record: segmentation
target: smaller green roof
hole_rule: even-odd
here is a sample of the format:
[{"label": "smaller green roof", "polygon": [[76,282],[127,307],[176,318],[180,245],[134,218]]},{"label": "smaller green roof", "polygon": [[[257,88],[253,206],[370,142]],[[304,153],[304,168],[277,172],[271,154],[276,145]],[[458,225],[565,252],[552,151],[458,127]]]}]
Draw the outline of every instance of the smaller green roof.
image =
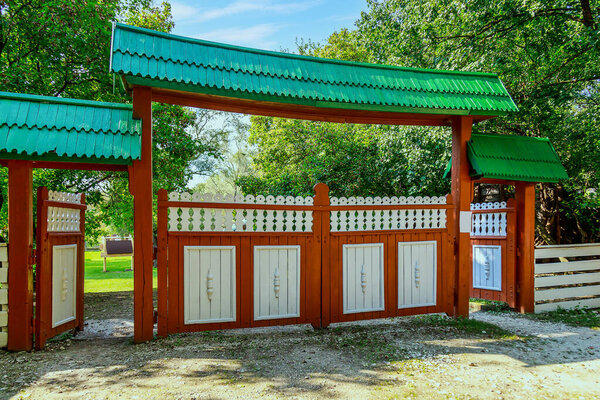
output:
[{"label": "smaller green roof", "polygon": [[23,159],[53,161],[65,161],[108,164],[130,164],[135,159],[140,159],[141,149],[141,121],[133,118],[131,105],[23,94],[0,92],[0,159]]},{"label": "smaller green roof", "polygon": [[[569,178],[548,138],[541,138],[507,135],[473,134],[467,145],[467,153],[471,168],[471,176],[478,179],[483,178],[513,181],[538,182],[556,182]],[[446,169],[444,177],[450,177],[451,159]]]}]

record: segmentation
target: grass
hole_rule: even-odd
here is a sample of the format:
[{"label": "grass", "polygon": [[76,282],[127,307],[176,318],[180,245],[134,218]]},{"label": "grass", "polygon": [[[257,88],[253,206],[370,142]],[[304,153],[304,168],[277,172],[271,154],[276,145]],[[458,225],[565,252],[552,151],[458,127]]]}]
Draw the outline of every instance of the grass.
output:
[{"label": "grass", "polygon": [[[131,266],[131,257],[121,257],[107,258],[107,273],[103,272],[103,260],[100,256],[100,251],[85,251],[85,267],[84,290],[87,293],[110,292],[133,291],[133,271],[130,270]],[[156,269],[153,269],[153,287],[157,288]]]},{"label": "grass", "polygon": [[464,332],[469,334],[486,336],[490,338],[499,339],[516,339],[520,338],[511,332],[492,324],[485,322],[467,318],[460,317],[458,318],[450,318],[439,315],[424,315],[415,317],[416,324],[423,326],[434,327],[443,327],[453,329],[460,332]]},{"label": "grass", "polygon": [[553,311],[536,314],[527,314],[527,317],[538,320],[562,323],[578,327],[588,327],[593,329],[600,330],[600,309],[575,308],[570,310],[560,309]]}]

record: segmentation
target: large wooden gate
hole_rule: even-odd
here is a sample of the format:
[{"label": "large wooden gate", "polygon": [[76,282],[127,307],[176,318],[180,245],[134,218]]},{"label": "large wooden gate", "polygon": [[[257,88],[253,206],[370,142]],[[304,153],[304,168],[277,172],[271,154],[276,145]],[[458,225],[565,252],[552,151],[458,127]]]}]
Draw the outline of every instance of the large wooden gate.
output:
[{"label": "large wooden gate", "polygon": [[40,187],[37,194],[37,222],[36,229],[37,243],[36,266],[36,300],[35,323],[35,346],[38,350],[44,347],[47,339],[74,328],[83,330],[84,245],[85,203],[84,195],[49,191],[44,187]]},{"label": "large wooden gate", "polygon": [[513,198],[506,202],[484,203],[471,203],[472,217],[471,236],[472,281],[471,297],[506,302],[512,308],[516,307],[517,294],[516,279],[516,218]]},{"label": "large wooden gate", "polygon": [[329,198],[327,185],[317,184],[314,197],[239,196],[234,198],[159,191],[158,212],[158,332],[160,336],[177,332],[287,324],[309,323],[316,327],[324,327],[333,322],[445,311],[452,312],[454,279],[453,226],[451,197],[367,198]]}]

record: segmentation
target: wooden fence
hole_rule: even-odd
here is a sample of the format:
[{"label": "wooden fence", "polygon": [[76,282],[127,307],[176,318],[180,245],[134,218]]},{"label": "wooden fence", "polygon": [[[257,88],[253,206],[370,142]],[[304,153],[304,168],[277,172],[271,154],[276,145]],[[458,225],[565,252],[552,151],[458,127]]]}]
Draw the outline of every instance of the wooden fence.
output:
[{"label": "wooden fence", "polygon": [[8,245],[5,243],[0,244],[0,348],[6,347],[8,338]]},{"label": "wooden fence", "polygon": [[577,307],[587,307],[591,308],[600,307],[600,244],[581,244],[577,245],[566,245],[544,246],[537,247],[535,251],[535,312],[551,311],[560,308],[569,309]]},{"label": "wooden fence", "polygon": [[452,312],[454,276],[453,247],[453,205],[450,197],[366,198],[329,198],[327,185],[317,184],[314,197],[241,196],[226,198],[196,194],[159,192],[158,211],[158,331],[161,336],[176,332],[286,324],[311,323],[314,327],[325,326],[332,322],[434,312]]}]

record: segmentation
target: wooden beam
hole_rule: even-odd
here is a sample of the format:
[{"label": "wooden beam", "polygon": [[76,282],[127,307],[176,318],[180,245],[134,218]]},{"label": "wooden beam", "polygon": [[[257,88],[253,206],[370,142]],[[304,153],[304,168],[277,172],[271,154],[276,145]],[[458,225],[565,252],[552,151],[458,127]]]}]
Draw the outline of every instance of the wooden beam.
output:
[{"label": "wooden beam", "polygon": [[75,170],[82,170],[105,171],[127,171],[128,167],[127,165],[115,164],[86,163],[70,162],[42,161],[33,161],[33,167],[42,169],[52,169]]},{"label": "wooden beam", "polygon": [[452,191],[452,196],[455,202],[455,227],[454,231],[455,241],[455,271],[454,316],[468,317],[469,313],[469,296],[471,284],[470,231],[470,219],[471,181],[469,174],[469,164],[467,154],[467,142],[470,140],[473,120],[469,116],[455,118],[452,123],[452,175],[451,179]]},{"label": "wooden beam", "polygon": [[142,119],[142,137],[141,160],[135,160],[133,164],[133,178],[130,182],[132,186],[134,198],[134,342],[138,343],[148,341],[153,338],[153,290],[152,286],[153,270],[153,226],[152,137],[152,94],[150,88],[135,87],[133,91],[133,109],[134,117]]},{"label": "wooden beam", "polygon": [[535,290],[534,285],[534,280],[535,260],[534,256],[535,248],[534,242],[535,234],[535,184],[526,182],[517,182],[515,189],[515,196],[517,220],[517,286],[518,290],[517,303],[517,309],[523,313],[534,312],[535,301],[534,294]]},{"label": "wooden beam", "polygon": [[[202,94],[197,94],[157,88],[153,88],[152,101],[201,108],[248,114],[308,120],[343,123],[401,125],[442,126],[450,126],[453,116],[446,115],[371,111],[325,108],[284,103],[267,102]],[[479,116],[479,120],[487,119],[492,117]]]},{"label": "wooden beam", "polygon": [[9,230],[8,234],[9,244],[8,259],[9,263],[8,284],[9,309],[8,316],[8,341],[7,348],[11,351],[28,351],[32,349],[33,343],[33,275],[32,266],[33,238],[33,206],[32,183],[32,161],[12,160],[8,162],[8,218]]}]

